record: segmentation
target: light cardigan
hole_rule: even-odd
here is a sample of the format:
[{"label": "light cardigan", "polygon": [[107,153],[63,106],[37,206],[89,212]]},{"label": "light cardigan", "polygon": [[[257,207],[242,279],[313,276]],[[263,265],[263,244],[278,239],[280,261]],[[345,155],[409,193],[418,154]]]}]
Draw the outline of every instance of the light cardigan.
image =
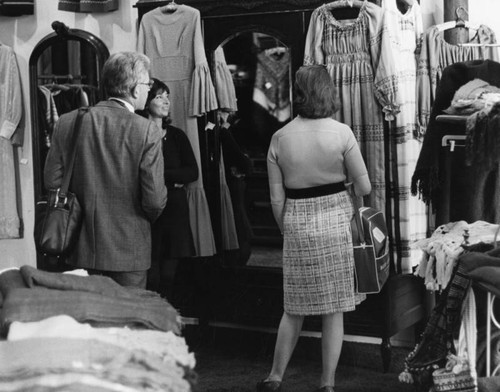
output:
[{"label": "light cardigan", "polygon": [[279,223],[285,200],[285,188],[299,189],[333,183],[367,181],[368,176],[366,167],[356,140],[352,131],[348,126],[333,119],[308,119],[297,117],[275,133],[271,140],[267,158],[267,163],[272,206],[274,215]]}]

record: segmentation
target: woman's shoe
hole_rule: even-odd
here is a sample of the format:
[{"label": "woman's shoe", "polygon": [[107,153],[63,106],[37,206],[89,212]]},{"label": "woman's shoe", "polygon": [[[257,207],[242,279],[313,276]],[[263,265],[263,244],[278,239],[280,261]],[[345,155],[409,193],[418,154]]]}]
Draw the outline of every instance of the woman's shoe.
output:
[{"label": "woman's shoe", "polygon": [[281,385],[281,381],[263,380],[262,380],[257,383],[256,387],[256,391],[259,392],[281,392],[282,390]]}]

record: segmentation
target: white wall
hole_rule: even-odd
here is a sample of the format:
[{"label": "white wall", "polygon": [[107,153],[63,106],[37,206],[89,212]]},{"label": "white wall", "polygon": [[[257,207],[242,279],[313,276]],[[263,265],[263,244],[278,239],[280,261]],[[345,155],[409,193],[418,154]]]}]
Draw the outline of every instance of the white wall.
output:
[{"label": "white wall", "polygon": [[[25,264],[35,265],[36,261],[35,251],[32,236],[34,216],[33,212],[34,202],[31,131],[31,118],[29,100],[29,72],[28,65],[30,56],[37,43],[44,37],[52,32],[51,23],[56,20],[63,22],[71,28],[77,28],[91,32],[102,39],[111,53],[124,50],[134,50],[136,43],[136,29],[138,13],[134,5],[137,0],[121,0],[119,10],[108,13],[99,13],[89,14],[57,11],[57,0],[36,0],[35,5],[35,14],[21,17],[8,17],[0,16],[0,42],[12,47],[16,53],[21,74],[27,122],[25,132],[25,142],[19,156],[28,160],[27,164],[21,166],[21,186],[25,235],[23,239],[9,240],[0,240],[0,269],[13,266],[19,266]],[[500,35],[500,0],[469,0],[469,20],[474,22],[487,24],[495,30],[498,38]],[[432,25],[443,21],[443,0],[421,0],[424,23],[424,28]]]}]

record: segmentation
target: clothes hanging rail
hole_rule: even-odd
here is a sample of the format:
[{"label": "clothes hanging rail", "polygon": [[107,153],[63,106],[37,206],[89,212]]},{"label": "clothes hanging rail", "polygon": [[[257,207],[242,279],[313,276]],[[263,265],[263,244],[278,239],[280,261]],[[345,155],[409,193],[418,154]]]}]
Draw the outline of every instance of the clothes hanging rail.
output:
[{"label": "clothes hanging rail", "polygon": [[457,46],[464,47],[500,47],[500,43],[459,43],[461,44],[457,44]]},{"label": "clothes hanging rail", "polygon": [[361,8],[367,0],[338,0],[336,1],[330,2],[325,4],[325,7],[329,9],[333,9],[349,7]]},{"label": "clothes hanging rail", "polygon": [[45,74],[46,75],[41,74],[43,75],[38,75],[38,79],[51,80],[64,80],[64,79],[68,80],[72,80],[76,79],[80,80],[84,80],[86,79],[86,75],[75,75],[69,74],[65,75]]}]

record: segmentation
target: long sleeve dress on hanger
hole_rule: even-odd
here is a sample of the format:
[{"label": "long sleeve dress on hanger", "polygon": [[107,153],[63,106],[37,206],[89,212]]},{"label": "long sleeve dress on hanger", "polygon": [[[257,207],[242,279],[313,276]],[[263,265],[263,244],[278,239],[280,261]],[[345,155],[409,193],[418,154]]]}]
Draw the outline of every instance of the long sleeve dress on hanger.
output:
[{"label": "long sleeve dress on hanger", "polygon": [[215,63],[215,84],[218,106],[220,110],[235,112],[238,110],[235,88],[231,73],[227,64],[223,48],[220,45],[215,51],[214,55]]},{"label": "long sleeve dress on hanger", "polygon": [[421,148],[421,140],[417,117],[417,97],[416,93],[417,59],[420,49],[423,30],[421,10],[418,2],[414,2],[404,13],[399,10],[396,0],[386,0],[384,4],[389,33],[397,55],[395,56],[397,81],[397,100],[400,105],[400,111],[396,116],[390,137],[391,182],[397,181],[397,191],[393,196],[393,203],[392,210],[399,213],[394,213],[392,222],[395,241],[400,248],[401,272],[410,273],[413,267],[419,264],[422,255],[420,250],[411,246],[417,241],[426,238],[427,226],[427,209],[425,203],[415,196],[411,195],[411,180]]},{"label": "long sleeve dress on hanger", "polygon": [[[451,44],[445,41],[444,34],[438,26],[433,26],[426,30],[423,37],[421,53],[418,60],[417,77],[417,89],[419,121],[422,128],[422,133],[426,132],[433,104],[436,98],[436,89],[445,68],[455,63],[476,60],[483,60],[490,59],[495,61],[499,61],[498,48],[494,47],[468,46],[470,47]],[[477,31],[473,31],[474,37],[468,42],[474,44],[489,44],[496,43],[496,39],[494,31],[487,26],[481,25]]]},{"label": "long sleeve dress on hanger", "polygon": [[397,111],[396,92],[397,86],[395,72],[393,54],[382,8],[366,0],[361,7],[357,18],[352,21],[336,20],[326,4],[316,9],[312,13],[308,32],[306,38],[304,64],[322,64],[326,66],[338,91],[341,107],[335,115],[335,119],[350,126],[355,135],[366,163],[373,191],[366,199],[370,206],[385,211],[386,203],[386,178],[384,144],[384,112],[388,120]]},{"label": "long sleeve dress on hanger", "polygon": [[20,76],[16,56],[12,48],[0,43],[0,102],[3,102],[0,106],[0,217],[0,239],[15,238],[20,238],[20,220],[17,205],[16,165],[14,147],[22,145],[24,129],[21,129],[23,114],[23,107]]},{"label": "long sleeve dress on hanger", "polygon": [[[222,245],[225,250],[238,249],[240,244],[238,239],[239,235],[236,228],[236,219],[231,195],[224,168],[225,167],[224,160],[224,149],[221,147],[220,154],[219,172],[221,199],[221,215]],[[235,88],[231,73],[227,64],[223,49],[220,45],[214,52],[215,68],[215,87],[219,110],[227,112],[236,112],[238,109]]]},{"label": "long sleeve dress on hanger", "polygon": [[[201,174],[200,146],[198,134],[197,116],[201,115],[217,108],[217,101],[203,44],[200,21],[200,14],[197,9],[184,5],[178,5],[174,12],[162,12],[161,6],[145,14],[140,23],[138,38],[138,51],[145,53],[151,60],[151,74],[168,85],[170,89],[172,125],[185,131],[191,143]],[[190,220],[197,256],[210,256],[216,253],[215,244],[207,200],[204,190],[202,175],[198,180],[188,185],[187,190],[190,214]]]}]

